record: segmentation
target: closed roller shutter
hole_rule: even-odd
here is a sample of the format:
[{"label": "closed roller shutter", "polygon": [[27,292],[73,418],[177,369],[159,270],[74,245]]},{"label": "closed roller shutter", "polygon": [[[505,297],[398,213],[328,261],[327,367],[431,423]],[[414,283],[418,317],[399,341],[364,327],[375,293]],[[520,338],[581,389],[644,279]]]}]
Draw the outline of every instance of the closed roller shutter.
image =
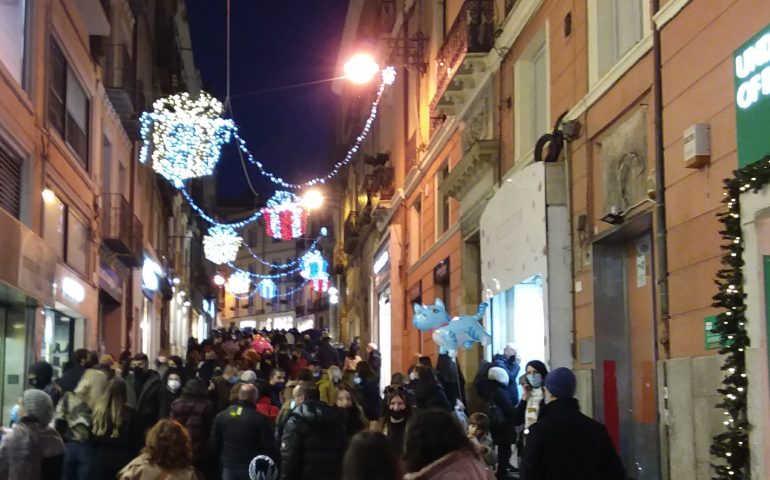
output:
[{"label": "closed roller shutter", "polygon": [[21,160],[6,149],[4,145],[0,144],[0,207],[8,212],[16,218],[19,218],[20,213],[21,193]]}]

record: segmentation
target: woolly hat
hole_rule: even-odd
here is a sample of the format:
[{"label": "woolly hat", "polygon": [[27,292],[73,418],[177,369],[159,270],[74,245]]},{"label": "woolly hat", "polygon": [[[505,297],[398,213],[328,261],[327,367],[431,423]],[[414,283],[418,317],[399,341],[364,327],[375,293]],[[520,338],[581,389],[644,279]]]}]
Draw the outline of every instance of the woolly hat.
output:
[{"label": "woolly hat", "polygon": [[35,419],[45,425],[49,424],[53,418],[54,414],[54,409],[52,400],[48,394],[41,390],[29,389],[23,392],[23,406],[27,416]]},{"label": "woolly hat", "polygon": [[509,376],[507,372],[504,368],[500,367],[491,367],[488,372],[488,379],[496,381],[503,385],[507,386],[509,382]]},{"label": "woolly hat", "polygon": [[257,378],[257,376],[255,372],[250,370],[246,370],[241,373],[239,378],[241,382],[246,383],[254,384]]},{"label": "woolly hat", "polygon": [[576,378],[572,370],[564,367],[560,367],[551,371],[547,376],[545,382],[545,386],[552,395],[557,398],[571,398],[574,396],[576,389]]}]

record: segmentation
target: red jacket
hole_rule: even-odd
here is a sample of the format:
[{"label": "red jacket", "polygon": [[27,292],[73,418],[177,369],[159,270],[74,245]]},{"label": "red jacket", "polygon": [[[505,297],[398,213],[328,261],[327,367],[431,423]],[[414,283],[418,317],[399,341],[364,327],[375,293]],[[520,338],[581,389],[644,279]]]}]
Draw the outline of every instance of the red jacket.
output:
[{"label": "red jacket", "polygon": [[258,401],[256,405],[256,410],[260,413],[268,418],[273,426],[276,422],[276,419],[278,415],[280,409],[272,404],[271,400],[269,396],[262,396]]}]

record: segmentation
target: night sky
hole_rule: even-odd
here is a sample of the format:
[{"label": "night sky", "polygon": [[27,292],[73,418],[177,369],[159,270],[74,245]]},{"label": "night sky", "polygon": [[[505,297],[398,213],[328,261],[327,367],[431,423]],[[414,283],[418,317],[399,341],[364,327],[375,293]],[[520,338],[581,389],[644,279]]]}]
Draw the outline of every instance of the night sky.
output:
[{"label": "night sky", "polygon": [[[331,83],[279,90],[272,89],[334,77],[338,50],[349,0],[231,0],[231,101],[235,120],[252,153],[267,169],[292,182],[304,181],[327,171],[333,160],[333,130],[339,99],[331,90]],[[226,90],[226,0],[187,0],[190,27],[196,64],[201,73],[204,89],[224,101]],[[250,192],[235,148],[227,148],[219,164],[217,182],[220,201],[224,203]],[[267,199],[276,187],[250,168],[250,174],[257,191]]]}]

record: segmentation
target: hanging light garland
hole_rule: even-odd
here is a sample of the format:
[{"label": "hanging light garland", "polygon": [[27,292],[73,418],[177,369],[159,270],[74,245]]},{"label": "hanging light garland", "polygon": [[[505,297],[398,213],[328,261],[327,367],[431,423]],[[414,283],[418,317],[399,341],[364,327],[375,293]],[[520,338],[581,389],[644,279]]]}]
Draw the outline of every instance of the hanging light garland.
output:
[{"label": "hanging light garland", "polygon": [[300,267],[299,265],[289,270],[284,271],[279,273],[271,274],[266,274],[254,273],[246,271],[240,268],[233,263],[228,261],[227,265],[234,271],[247,275],[251,278],[258,278],[260,279],[265,278],[274,279],[285,278],[290,276],[295,273],[300,271]]},{"label": "hanging light garland", "polygon": [[325,293],[329,290],[330,282],[328,276],[323,276],[316,279],[310,280],[309,281],[312,290],[318,293]]},{"label": "hanging light garland", "polygon": [[170,181],[175,187],[180,188],[186,179],[210,175],[220,156],[222,145],[230,141],[236,129],[233,120],[222,118],[223,104],[206,92],[201,92],[197,98],[193,98],[189,93],[185,92],[156,100],[153,104],[153,111],[143,113],[140,119],[140,133],[143,140],[143,145],[140,152],[140,161],[145,163],[151,158],[153,170]]},{"label": "hanging light garland", "polygon": [[263,279],[257,284],[257,288],[260,296],[266,299],[270,299],[274,298],[277,294],[277,287],[275,283],[272,279]]},{"label": "hanging light garland", "polygon": [[328,263],[319,250],[314,250],[305,254],[302,258],[301,263],[300,275],[307,280],[313,280],[323,278],[328,278],[327,267],[328,267]]},{"label": "hanging light garland", "polygon": [[242,295],[248,293],[250,289],[251,283],[251,278],[247,275],[245,275],[241,272],[235,272],[230,275],[227,284],[227,290],[234,295]]},{"label": "hanging light garland", "polygon": [[232,227],[219,225],[209,228],[208,233],[203,239],[204,254],[207,259],[218,265],[228,263],[234,261],[237,257],[237,253],[243,240]]},{"label": "hanging light garland", "polygon": [[301,198],[294,194],[286,191],[279,191],[267,201],[267,206],[261,210],[262,215],[265,221],[266,229],[267,234],[273,238],[281,240],[289,240],[300,237],[305,233],[307,218],[307,213],[301,204]]}]

